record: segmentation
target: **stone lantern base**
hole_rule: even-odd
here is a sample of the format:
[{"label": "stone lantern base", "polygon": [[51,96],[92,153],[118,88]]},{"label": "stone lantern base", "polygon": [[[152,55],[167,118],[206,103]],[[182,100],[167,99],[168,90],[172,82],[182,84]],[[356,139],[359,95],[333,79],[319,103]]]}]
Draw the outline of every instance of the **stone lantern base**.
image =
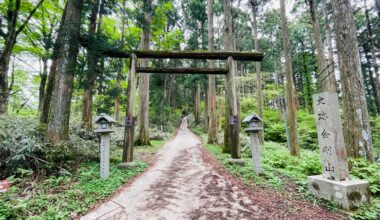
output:
[{"label": "stone lantern base", "polygon": [[337,203],[347,210],[357,207],[365,203],[368,203],[370,199],[369,185],[368,181],[362,180],[354,180],[336,181],[325,178],[321,175],[314,176],[309,176],[308,179],[309,192],[315,196],[324,199],[333,201]]}]

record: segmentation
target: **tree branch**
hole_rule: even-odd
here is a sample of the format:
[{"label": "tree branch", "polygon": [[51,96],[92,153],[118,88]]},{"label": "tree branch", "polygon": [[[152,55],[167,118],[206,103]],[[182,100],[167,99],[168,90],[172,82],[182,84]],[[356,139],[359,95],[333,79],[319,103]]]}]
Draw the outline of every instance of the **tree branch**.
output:
[{"label": "tree branch", "polygon": [[29,15],[25,21],[23,23],[18,29],[16,32],[16,36],[23,30],[28,23],[29,21],[37,10],[42,4],[44,1],[45,0],[40,0],[39,2],[29,14]]}]

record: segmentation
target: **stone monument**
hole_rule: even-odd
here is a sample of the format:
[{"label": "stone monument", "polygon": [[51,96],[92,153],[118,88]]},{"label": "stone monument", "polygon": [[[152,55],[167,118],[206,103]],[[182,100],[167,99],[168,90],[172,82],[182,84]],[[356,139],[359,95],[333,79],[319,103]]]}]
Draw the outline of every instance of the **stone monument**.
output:
[{"label": "stone monument", "polygon": [[339,204],[345,209],[349,209],[369,201],[369,193],[368,189],[369,185],[367,181],[363,180],[350,180],[342,126],[339,110],[339,105],[337,93],[325,92],[313,96],[314,107],[314,111],[316,119],[321,162],[322,164],[322,175],[313,176],[309,176],[308,180],[309,190],[315,196],[329,200],[333,200]]},{"label": "stone monument", "polygon": [[106,114],[103,113],[95,119],[95,123],[99,124],[99,125],[98,129],[94,131],[100,134],[100,178],[103,179],[108,179],[109,175],[109,171],[110,167],[109,165],[110,143],[110,133],[114,132],[113,131],[112,126],[116,121],[113,118]]}]

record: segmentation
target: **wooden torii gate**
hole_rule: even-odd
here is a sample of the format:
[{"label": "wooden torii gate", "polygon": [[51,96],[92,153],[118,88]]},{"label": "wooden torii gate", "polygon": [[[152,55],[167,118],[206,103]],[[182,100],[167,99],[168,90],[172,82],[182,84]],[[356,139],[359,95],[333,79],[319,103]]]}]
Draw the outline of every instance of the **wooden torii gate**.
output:
[{"label": "wooden torii gate", "polygon": [[[116,58],[131,58],[131,63],[128,76],[128,99],[126,111],[126,115],[123,154],[121,167],[126,167],[133,166],[133,159],[135,122],[136,73],[156,73],[179,74],[219,74],[226,75],[226,119],[229,144],[231,150],[231,156],[232,160],[238,162],[241,158],[239,138],[240,126],[239,110],[237,104],[237,98],[235,77],[237,69],[235,61],[253,61],[260,62],[263,58],[263,53],[259,52],[253,52],[203,51],[154,51],[150,50],[142,51],[113,51],[103,51],[103,55]],[[137,58],[168,59],[185,59],[218,60],[227,60],[226,64],[226,68],[167,68],[137,67]]]}]

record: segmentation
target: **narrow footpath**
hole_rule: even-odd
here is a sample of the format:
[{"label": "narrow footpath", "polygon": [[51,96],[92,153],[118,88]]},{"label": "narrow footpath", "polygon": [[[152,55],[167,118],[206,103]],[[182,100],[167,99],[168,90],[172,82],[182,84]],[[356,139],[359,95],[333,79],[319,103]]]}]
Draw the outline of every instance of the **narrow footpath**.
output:
[{"label": "narrow footpath", "polygon": [[202,148],[200,139],[187,128],[187,122],[185,117],[175,137],[166,143],[157,156],[157,161],[146,171],[108,200],[93,209],[80,219],[126,219],[130,220],[139,219],[143,220],[158,219],[168,219],[172,220],[187,219],[294,219],[339,219],[343,217],[298,199],[290,200],[274,192],[255,191],[228,174],[214,158]]}]

